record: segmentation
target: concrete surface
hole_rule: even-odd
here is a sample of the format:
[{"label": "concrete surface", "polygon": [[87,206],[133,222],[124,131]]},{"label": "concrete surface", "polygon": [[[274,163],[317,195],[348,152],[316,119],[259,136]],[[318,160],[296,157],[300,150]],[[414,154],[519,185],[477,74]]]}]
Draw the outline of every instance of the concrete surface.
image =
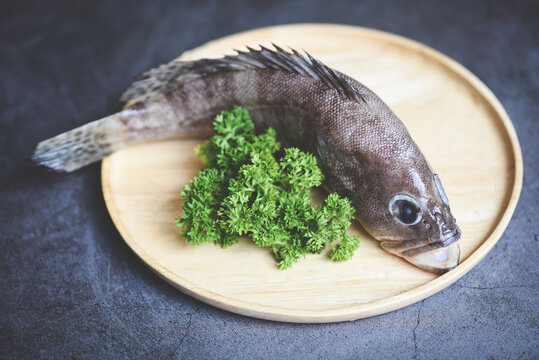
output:
[{"label": "concrete surface", "polygon": [[[205,359],[302,358],[365,359],[377,358],[466,359],[539,358],[539,319],[538,207],[539,81],[539,9],[537,1],[347,1],[296,1],[230,2],[208,1],[192,2],[143,1],[135,2],[75,1],[2,1],[0,8],[0,246],[0,358],[197,358]],[[347,323],[312,325],[274,323],[226,313],[184,295],[152,273],[123,242],[109,218],[101,194],[99,164],[68,175],[49,173],[22,162],[37,141],[118,110],[117,98],[135,75],[209,40],[243,30],[270,25],[298,22],[334,22],[377,28],[415,39],[439,50],[463,64],[485,82],[501,100],[513,121],[521,141],[525,164],[525,173],[522,197],[511,222],[495,249],[474,269],[451,287],[421,302],[384,315]]]}]

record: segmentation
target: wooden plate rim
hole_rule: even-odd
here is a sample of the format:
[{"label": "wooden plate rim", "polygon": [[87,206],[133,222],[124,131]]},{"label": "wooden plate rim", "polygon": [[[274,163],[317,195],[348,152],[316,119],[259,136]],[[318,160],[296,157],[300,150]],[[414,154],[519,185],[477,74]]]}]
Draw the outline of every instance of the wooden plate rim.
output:
[{"label": "wooden plate rim", "polygon": [[177,275],[158,262],[148,254],[134,241],[117,213],[110,187],[110,157],[105,158],[102,163],[102,189],[105,202],[114,224],[129,247],[156,273],[184,293],[204,302],[222,309],[240,314],[264,319],[287,322],[317,323],[349,321],[381,314],[395,310],[426,298],[443,289],[459,279],[474,267],[496,244],[510,220],[519,198],[522,186],[523,166],[521,150],[516,132],[510,119],[500,102],[487,86],[468,70],[454,60],[427,46],[408,38],[378,30],[346,25],[307,23],[266,27],[245,31],[214,40],[192,50],[196,50],[216,41],[223,41],[255,31],[280,30],[304,28],[306,32],[315,27],[319,30],[343,30],[357,32],[363,32],[366,37],[381,38],[385,41],[390,41],[417,51],[443,65],[478,91],[492,108],[501,122],[511,145],[514,163],[513,174],[513,186],[503,215],[486,240],[464,261],[453,270],[422,285],[394,296],[361,304],[326,310],[304,310],[267,306],[234,299],[206,290]]}]

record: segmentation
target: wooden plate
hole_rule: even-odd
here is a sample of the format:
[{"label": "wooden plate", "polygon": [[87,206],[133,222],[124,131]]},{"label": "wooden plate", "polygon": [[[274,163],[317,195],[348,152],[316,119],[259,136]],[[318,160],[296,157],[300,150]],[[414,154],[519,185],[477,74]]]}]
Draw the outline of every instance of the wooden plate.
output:
[{"label": "wooden plate", "polygon": [[381,250],[379,243],[363,232],[359,225],[354,225],[350,233],[361,233],[361,245],[352,261],[333,263],[324,255],[310,255],[285,272],[278,269],[270,251],[245,241],[224,250],[210,243],[195,247],[186,244],[173,221],[180,211],[180,190],[203,166],[194,154],[195,140],[174,140],[145,143],[119,151],[102,161],[102,180],[104,198],[113,221],[128,245],[158,274],[185,293],[214,306],[244,315],[287,322],[329,322],[358,319],[391,311],[421,300],[443,289],[467,273],[491,250],[508,224],[520,194],[523,168],[519,143],[510,119],[497,99],[482,82],[455,61],[419,43],[383,32],[350,26],[302,24],[258,29],[219,39],[182,54],[182,59],[220,56],[244,45],[277,43],[307,50],[327,64],[361,81],[379,95],[400,117],[436,171],[440,174],[463,234],[461,241],[462,262],[457,268],[441,276],[433,275]]}]

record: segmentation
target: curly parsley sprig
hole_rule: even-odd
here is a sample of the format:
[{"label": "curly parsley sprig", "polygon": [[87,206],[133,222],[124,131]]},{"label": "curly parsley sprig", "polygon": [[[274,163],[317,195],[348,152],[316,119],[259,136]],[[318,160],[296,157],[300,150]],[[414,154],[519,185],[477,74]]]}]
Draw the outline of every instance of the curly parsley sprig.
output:
[{"label": "curly parsley sprig", "polygon": [[199,171],[198,175],[182,190],[183,215],[176,218],[177,225],[188,243],[195,245],[211,241],[224,247],[235,244],[240,236],[248,236],[260,247],[271,247],[281,269],[287,268],[307,253],[320,253],[326,245],[340,241],[332,250],[329,256],[334,261],[349,260],[359,245],[358,237],[345,235],[355,211],[349,200],[334,193],[329,195],[321,205],[314,206],[310,197],[310,189],[321,184],[324,177],[314,156],[295,148],[286,148],[280,160],[275,157],[280,148],[275,130],[270,128],[260,135],[255,135],[254,126],[247,111],[237,106],[232,111],[219,113],[214,122],[214,136],[194,150],[208,167]]}]

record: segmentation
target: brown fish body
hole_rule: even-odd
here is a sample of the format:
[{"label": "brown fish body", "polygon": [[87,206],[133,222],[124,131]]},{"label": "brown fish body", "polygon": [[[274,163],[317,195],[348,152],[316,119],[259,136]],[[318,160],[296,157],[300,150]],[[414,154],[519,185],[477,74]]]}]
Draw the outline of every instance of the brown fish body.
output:
[{"label": "brown fish body", "polygon": [[152,70],[127,90],[122,100],[138,100],[126,110],[41,143],[36,150],[36,161],[54,168],[69,171],[98,160],[127,144],[156,138],[206,136],[211,134],[213,118],[218,113],[239,104],[248,111],[258,131],[273,127],[284,146],[295,146],[318,155],[328,188],[350,198],[357,209],[356,217],[372,236],[381,241],[384,249],[430,271],[444,272],[459,264],[458,240],[460,232],[451,213],[440,183],[403,124],[381,99],[360,83],[327,67],[311,57],[306,58],[295,52],[274,51],[263,48],[220,59],[184,63],[174,62]]}]

